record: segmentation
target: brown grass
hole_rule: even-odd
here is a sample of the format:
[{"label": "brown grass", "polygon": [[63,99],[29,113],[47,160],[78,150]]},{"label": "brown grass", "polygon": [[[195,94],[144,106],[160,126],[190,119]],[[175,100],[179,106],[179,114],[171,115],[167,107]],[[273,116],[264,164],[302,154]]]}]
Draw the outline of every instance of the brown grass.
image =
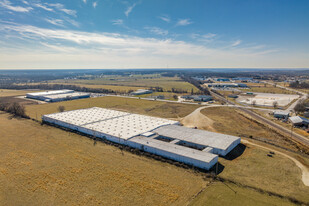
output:
[{"label": "brown grass", "polygon": [[236,136],[245,137],[249,137],[251,136],[258,139],[270,141],[268,142],[287,148],[291,149],[295,151],[299,151],[298,150],[297,146],[293,144],[284,137],[273,130],[251,119],[237,109],[236,108],[220,107],[215,107],[211,108],[207,108],[202,110],[201,112],[208,117],[214,121],[213,127],[217,132]]},{"label": "brown grass", "polygon": [[206,183],[201,176],[187,170],[165,163],[132,154],[104,144],[99,142],[94,146],[93,141],[84,137],[57,129],[49,126],[43,126],[30,120],[9,119],[7,114],[0,114],[0,191],[0,205],[119,205],[185,205],[195,193],[199,191]]},{"label": "brown grass", "polygon": [[196,105],[193,105],[174,103],[154,101],[136,99],[130,98],[117,97],[105,96],[107,97],[94,98],[62,102],[45,104],[37,105],[30,105],[26,107],[26,111],[28,115],[32,118],[39,118],[43,115],[57,112],[57,108],[61,105],[65,106],[65,110],[72,110],[84,108],[95,107],[99,107],[108,108],[142,114],[166,118],[174,118],[183,117],[187,115],[200,106]]}]

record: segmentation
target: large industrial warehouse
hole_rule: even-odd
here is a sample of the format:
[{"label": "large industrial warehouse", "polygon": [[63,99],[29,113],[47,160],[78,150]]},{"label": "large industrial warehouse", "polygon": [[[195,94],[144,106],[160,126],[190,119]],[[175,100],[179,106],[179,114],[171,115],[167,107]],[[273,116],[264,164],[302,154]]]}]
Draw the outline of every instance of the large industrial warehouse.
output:
[{"label": "large industrial warehouse", "polygon": [[238,137],[195,129],[187,128],[179,125],[179,122],[166,119],[159,118],[100,108],[95,107],[93,108],[83,109],[46,115],[43,116],[43,121],[81,132],[87,134],[121,144],[142,150],[154,154],[200,168],[208,170],[218,162],[218,155],[224,156],[227,154],[240,143],[240,138]]},{"label": "large industrial warehouse", "polygon": [[88,98],[90,97],[90,93],[76,92],[73,90],[55,90],[53,91],[40,92],[32,93],[27,93],[26,96],[27,98],[34,99],[47,102],[55,102],[71,100],[77,99]]}]

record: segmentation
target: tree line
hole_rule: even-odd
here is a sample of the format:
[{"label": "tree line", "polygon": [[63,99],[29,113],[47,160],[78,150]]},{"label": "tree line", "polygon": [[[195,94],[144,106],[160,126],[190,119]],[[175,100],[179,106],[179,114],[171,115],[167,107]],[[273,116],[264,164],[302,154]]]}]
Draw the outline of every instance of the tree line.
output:
[{"label": "tree line", "polygon": [[304,82],[294,81],[296,82],[291,82],[290,85],[290,87],[295,88],[304,89],[308,89],[309,87],[309,83],[308,82]]}]

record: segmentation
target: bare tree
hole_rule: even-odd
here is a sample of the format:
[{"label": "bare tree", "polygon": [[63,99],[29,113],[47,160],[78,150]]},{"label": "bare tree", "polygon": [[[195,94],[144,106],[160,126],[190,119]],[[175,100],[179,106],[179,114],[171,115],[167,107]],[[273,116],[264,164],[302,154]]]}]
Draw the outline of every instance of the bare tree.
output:
[{"label": "bare tree", "polygon": [[5,111],[15,115],[18,116],[25,118],[28,118],[27,114],[26,116],[25,108],[24,106],[16,102],[15,102],[11,104],[5,108]]},{"label": "bare tree", "polygon": [[60,112],[64,112],[65,111],[65,107],[61,105],[58,107],[58,111]]}]

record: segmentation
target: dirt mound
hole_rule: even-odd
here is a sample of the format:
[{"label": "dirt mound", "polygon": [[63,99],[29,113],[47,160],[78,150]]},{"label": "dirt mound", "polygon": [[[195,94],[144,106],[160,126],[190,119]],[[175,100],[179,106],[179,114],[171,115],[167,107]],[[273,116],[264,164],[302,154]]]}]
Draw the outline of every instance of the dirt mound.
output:
[{"label": "dirt mound", "polygon": [[215,130],[213,127],[213,125],[214,121],[201,113],[200,111],[206,107],[201,107],[197,109],[190,114],[185,117],[180,121],[184,126],[189,127],[195,127],[199,129],[203,129],[212,131],[216,131]]}]

